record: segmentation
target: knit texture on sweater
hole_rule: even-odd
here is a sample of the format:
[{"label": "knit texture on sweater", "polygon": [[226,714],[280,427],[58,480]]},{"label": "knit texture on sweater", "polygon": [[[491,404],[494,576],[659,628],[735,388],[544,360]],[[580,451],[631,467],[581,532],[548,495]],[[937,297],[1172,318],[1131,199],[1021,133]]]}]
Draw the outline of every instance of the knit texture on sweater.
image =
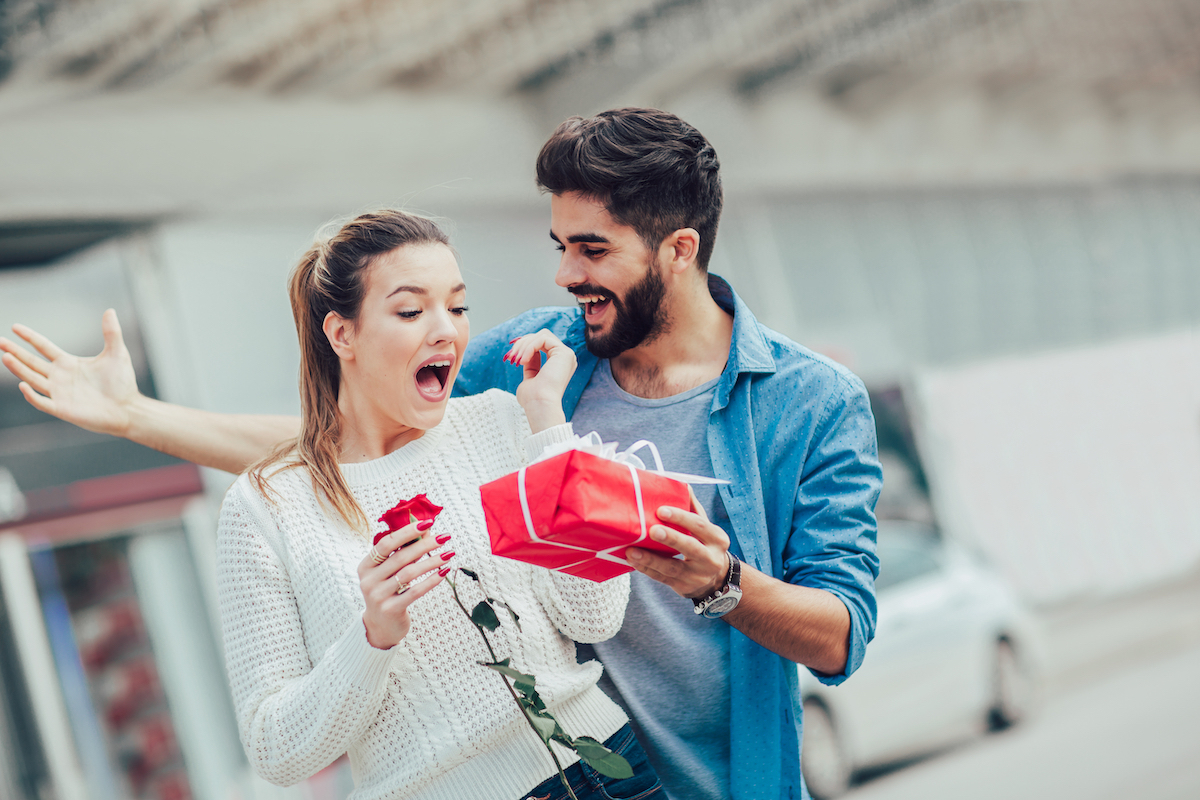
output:
[{"label": "knit texture on sweater", "polygon": [[[218,590],[227,666],[242,742],[255,771],[274,784],[289,785],[309,777],[348,751],[355,778],[354,800],[409,798],[513,800],[555,773],[555,766],[496,673],[478,664],[490,658],[477,631],[455,603],[445,582],[410,607],[411,631],[398,645],[384,652],[367,643],[357,568],[372,544],[319,502],[306,471],[292,468],[270,477],[271,499],[266,501],[245,474],[228,490],[219,521]],[[457,554],[450,564],[475,570],[488,594],[508,603],[520,616],[520,632],[507,618],[490,637],[499,658],[511,657],[515,668],[536,675],[538,691],[568,733],[605,740],[626,722],[624,714],[595,685],[601,670],[599,663],[576,664],[573,640],[590,643],[611,637],[620,627],[629,591],[628,575],[600,584],[491,555],[477,486],[520,468],[541,446],[570,436],[569,424],[531,436],[522,410],[512,395],[495,390],[450,401],[442,423],[393,453],[371,462],[341,465],[348,484],[369,519],[374,520],[398,502],[423,492],[444,509],[430,533],[454,536],[436,554],[452,548]],[[477,583],[460,576],[458,588],[468,609],[484,597]],[[575,753],[554,745],[564,766],[576,760]]]}]

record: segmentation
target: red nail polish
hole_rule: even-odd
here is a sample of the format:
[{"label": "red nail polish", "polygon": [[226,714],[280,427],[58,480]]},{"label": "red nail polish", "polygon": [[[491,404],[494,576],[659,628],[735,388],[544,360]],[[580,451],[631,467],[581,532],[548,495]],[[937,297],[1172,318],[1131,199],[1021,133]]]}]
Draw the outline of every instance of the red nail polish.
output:
[{"label": "red nail polish", "polygon": [[435,538],[436,543],[440,545],[444,544],[452,538],[450,533],[444,533],[446,534],[441,534],[436,537]]},{"label": "red nail polish", "polygon": [[429,519],[431,520],[422,520],[417,523],[417,530],[422,531],[427,530],[433,526],[435,520]]},{"label": "red nail polish", "polygon": [[512,344],[516,343],[519,339],[521,337],[518,337],[511,340],[510,339],[510,344]]},{"label": "red nail polish", "polygon": [[455,551],[449,551],[440,555],[441,560],[445,561],[449,560],[455,556]]},{"label": "red nail polish", "polygon": [[451,567],[447,566],[444,566],[437,571],[440,577],[445,577],[450,571]]}]

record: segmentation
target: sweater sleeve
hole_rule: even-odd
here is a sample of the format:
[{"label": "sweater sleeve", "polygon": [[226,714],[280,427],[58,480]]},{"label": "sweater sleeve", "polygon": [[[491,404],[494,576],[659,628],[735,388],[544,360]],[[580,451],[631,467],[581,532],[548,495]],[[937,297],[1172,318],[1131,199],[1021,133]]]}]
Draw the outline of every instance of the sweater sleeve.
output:
[{"label": "sweater sleeve", "polygon": [[367,641],[362,623],[353,625],[313,664],[307,652],[298,608],[286,566],[278,551],[280,531],[244,475],[230,490],[223,505],[218,528],[218,595],[228,672],[241,740],[256,773],[277,785],[292,785],[314,774],[344,753],[375,719],[385,688],[391,652],[374,649]]},{"label": "sweater sleeve", "polygon": [[[627,574],[600,583],[535,566],[534,587],[539,601],[558,630],[575,641],[589,643],[607,640],[620,631],[629,595],[630,579]],[[571,439],[574,435],[570,422],[532,435],[523,411],[513,396],[496,393],[498,418],[514,433],[514,443],[523,464],[537,457],[545,446]]]},{"label": "sweater sleeve", "polygon": [[578,642],[593,643],[607,640],[616,634],[622,626],[630,589],[630,576],[625,574],[600,583],[552,570],[540,569],[535,588],[541,603],[557,628],[565,635]]}]

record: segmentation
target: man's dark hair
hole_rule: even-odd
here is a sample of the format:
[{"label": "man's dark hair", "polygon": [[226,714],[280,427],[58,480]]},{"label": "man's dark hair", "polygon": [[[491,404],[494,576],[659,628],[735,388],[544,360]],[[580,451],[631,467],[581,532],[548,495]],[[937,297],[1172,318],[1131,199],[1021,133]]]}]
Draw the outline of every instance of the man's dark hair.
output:
[{"label": "man's dark hair", "polygon": [[656,109],[626,108],[606,111],[589,118],[572,117],[561,123],[543,147],[537,159],[537,180],[539,188],[557,195],[576,192],[602,203],[616,222],[633,228],[648,247],[654,250],[674,231],[691,226],[701,235],[696,264],[703,270],[708,270],[723,202],[718,160],[715,150],[699,131],[673,114]]}]

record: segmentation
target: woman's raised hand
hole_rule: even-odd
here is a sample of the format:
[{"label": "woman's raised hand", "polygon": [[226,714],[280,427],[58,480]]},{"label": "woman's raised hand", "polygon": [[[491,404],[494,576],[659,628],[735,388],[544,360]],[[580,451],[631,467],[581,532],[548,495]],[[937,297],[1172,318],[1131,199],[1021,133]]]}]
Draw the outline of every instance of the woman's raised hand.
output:
[{"label": "woman's raised hand", "polygon": [[381,538],[358,565],[361,590],[366,603],[363,619],[368,642],[377,649],[389,649],[406,636],[411,626],[409,607],[443,581],[450,568],[447,563],[455,552],[448,551],[434,558],[429,557],[430,552],[451,540],[448,534],[433,536],[428,533],[433,520],[412,523]]},{"label": "woman's raised hand", "polygon": [[0,336],[3,365],[21,381],[18,387],[28,402],[39,410],[89,430],[117,436],[125,436],[130,428],[132,406],[140,399],[130,355],[125,346],[116,313],[110,308],[102,316],[103,350],[95,357],[78,357],[65,352],[46,337],[23,325],[14,324],[12,330],[39,353],[41,357]]},{"label": "woman's raised hand", "polygon": [[[504,356],[506,361],[523,367],[523,381],[517,389],[516,395],[528,418],[531,430],[535,433],[566,422],[562,406],[562,399],[568,384],[575,370],[577,361],[574,351],[548,330],[542,330],[513,339],[511,350]],[[541,357],[542,352],[547,355],[544,364]]]}]

